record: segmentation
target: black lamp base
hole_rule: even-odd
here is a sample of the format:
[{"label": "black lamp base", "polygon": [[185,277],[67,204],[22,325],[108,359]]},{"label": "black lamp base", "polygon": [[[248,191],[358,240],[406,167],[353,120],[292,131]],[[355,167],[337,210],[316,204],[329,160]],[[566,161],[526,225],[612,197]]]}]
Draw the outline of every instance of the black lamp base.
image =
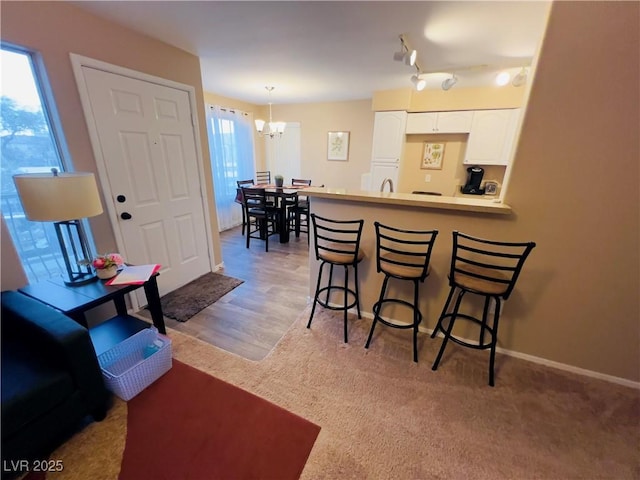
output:
[{"label": "black lamp base", "polygon": [[54,225],[61,249],[66,269],[63,279],[65,285],[72,286],[81,286],[96,281],[97,277],[90,266],[91,258],[90,250],[88,242],[81,220],[71,220],[65,221],[55,222]]},{"label": "black lamp base", "polygon": [[94,282],[98,280],[98,277],[94,274],[88,273],[80,276],[76,275],[75,278],[70,280],[66,278],[64,280],[65,285],[73,287],[85,285]]}]

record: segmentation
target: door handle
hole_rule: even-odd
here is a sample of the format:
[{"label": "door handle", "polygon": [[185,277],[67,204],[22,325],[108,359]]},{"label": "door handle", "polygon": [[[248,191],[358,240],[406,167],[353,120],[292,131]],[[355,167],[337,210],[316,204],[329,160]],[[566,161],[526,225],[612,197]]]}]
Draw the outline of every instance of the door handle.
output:
[{"label": "door handle", "polygon": [[124,212],[120,214],[120,217],[124,220],[128,220],[132,218],[132,216],[131,214],[127,212]]}]

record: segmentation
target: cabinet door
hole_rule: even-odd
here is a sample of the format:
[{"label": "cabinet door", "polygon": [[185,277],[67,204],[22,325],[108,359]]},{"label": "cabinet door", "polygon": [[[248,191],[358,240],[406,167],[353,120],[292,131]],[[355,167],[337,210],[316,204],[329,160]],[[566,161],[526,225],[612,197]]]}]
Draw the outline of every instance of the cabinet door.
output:
[{"label": "cabinet door", "polygon": [[406,111],[392,111],[388,112],[376,112],[373,135],[372,162],[378,162],[399,163],[401,156],[405,138],[404,139],[407,116]]},{"label": "cabinet door", "polygon": [[496,110],[474,111],[472,125],[467,145],[464,163],[478,165],[507,165],[510,160],[520,109],[502,109]]},{"label": "cabinet door", "polygon": [[[392,179],[394,191],[397,191],[398,183],[398,179],[399,165],[386,163],[372,163],[370,189],[372,191],[379,191],[383,181],[388,178]],[[389,187],[385,185],[385,191],[389,191]]]},{"label": "cabinet door", "polygon": [[433,112],[427,112],[423,113],[412,113],[407,115],[406,134],[415,134],[434,133],[436,129],[438,113]]},{"label": "cabinet door", "polygon": [[469,133],[471,130],[473,115],[473,111],[453,111],[449,112],[439,112],[437,118],[436,133]]}]

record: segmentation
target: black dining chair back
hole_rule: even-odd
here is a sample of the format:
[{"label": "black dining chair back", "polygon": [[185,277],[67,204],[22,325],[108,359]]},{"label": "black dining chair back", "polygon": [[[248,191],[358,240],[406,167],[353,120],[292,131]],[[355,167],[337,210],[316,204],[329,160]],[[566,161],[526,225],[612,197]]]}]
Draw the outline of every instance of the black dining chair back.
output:
[{"label": "black dining chair back", "polygon": [[271,175],[270,171],[257,171],[256,174],[256,183],[259,184],[270,184],[271,182]]},{"label": "black dining chair back", "polygon": [[[307,233],[307,239],[309,242],[309,228],[308,224],[309,208],[309,204],[308,197],[299,193],[294,198],[293,203],[288,208],[288,220],[289,230],[294,232],[297,239],[300,235],[300,233]],[[300,179],[292,178],[291,185],[295,187],[306,187],[310,186],[312,181],[309,179]]]},{"label": "black dining chair back", "polygon": [[[444,338],[432,369],[436,371],[449,339],[462,346],[477,349],[490,349],[489,376],[489,385],[494,387],[494,375],[495,353],[498,335],[498,325],[502,301],[509,299],[525,261],[536,244],[532,242],[506,242],[483,239],[454,231],[449,277],[450,291],[437,324],[431,336],[433,339],[439,331],[443,334]],[[459,318],[470,321],[480,327],[478,342],[470,342],[452,335],[455,321]],[[485,298],[482,316],[478,318],[466,313],[460,313],[460,304],[467,293]],[[447,313],[456,290],[458,293],[451,313]],[[491,325],[488,325],[493,301],[493,317]],[[486,333],[490,338],[485,342]]]},{"label": "black dining chair back", "polygon": [[246,249],[250,247],[250,238],[265,240],[265,251],[268,251],[269,236],[276,233],[276,212],[271,204],[270,206],[266,199],[266,193],[264,188],[257,188],[245,187],[240,189],[242,196],[247,223]]},{"label": "black dining chair back", "polygon": [[247,221],[244,208],[242,205],[242,193],[240,189],[247,186],[254,185],[254,179],[249,179],[247,180],[237,180],[237,191],[236,196],[234,201],[239,204],[242,208],[242,235],[244,235]]}]

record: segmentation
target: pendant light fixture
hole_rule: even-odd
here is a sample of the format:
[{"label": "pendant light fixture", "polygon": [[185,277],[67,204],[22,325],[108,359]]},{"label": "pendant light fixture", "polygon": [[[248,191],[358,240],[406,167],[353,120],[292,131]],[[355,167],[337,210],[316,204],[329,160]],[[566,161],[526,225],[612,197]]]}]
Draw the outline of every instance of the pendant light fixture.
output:
[{"label": "pendant light fixture", "polygon": [[256,119],[255,122],[256,130],[260,136],[267,136],[272,139],[275,137],[280,138],[284,132],[286,124],[285,122],[273,122],[272,117],[272,108],[271,93],[275,87],[271,86],[267,86],[264,88],[268,91],[269,99],[268,106],[269,104],[269,121],[267,125],[266,123],[267,128],[265,131],[265,121],[260,119]]}]

